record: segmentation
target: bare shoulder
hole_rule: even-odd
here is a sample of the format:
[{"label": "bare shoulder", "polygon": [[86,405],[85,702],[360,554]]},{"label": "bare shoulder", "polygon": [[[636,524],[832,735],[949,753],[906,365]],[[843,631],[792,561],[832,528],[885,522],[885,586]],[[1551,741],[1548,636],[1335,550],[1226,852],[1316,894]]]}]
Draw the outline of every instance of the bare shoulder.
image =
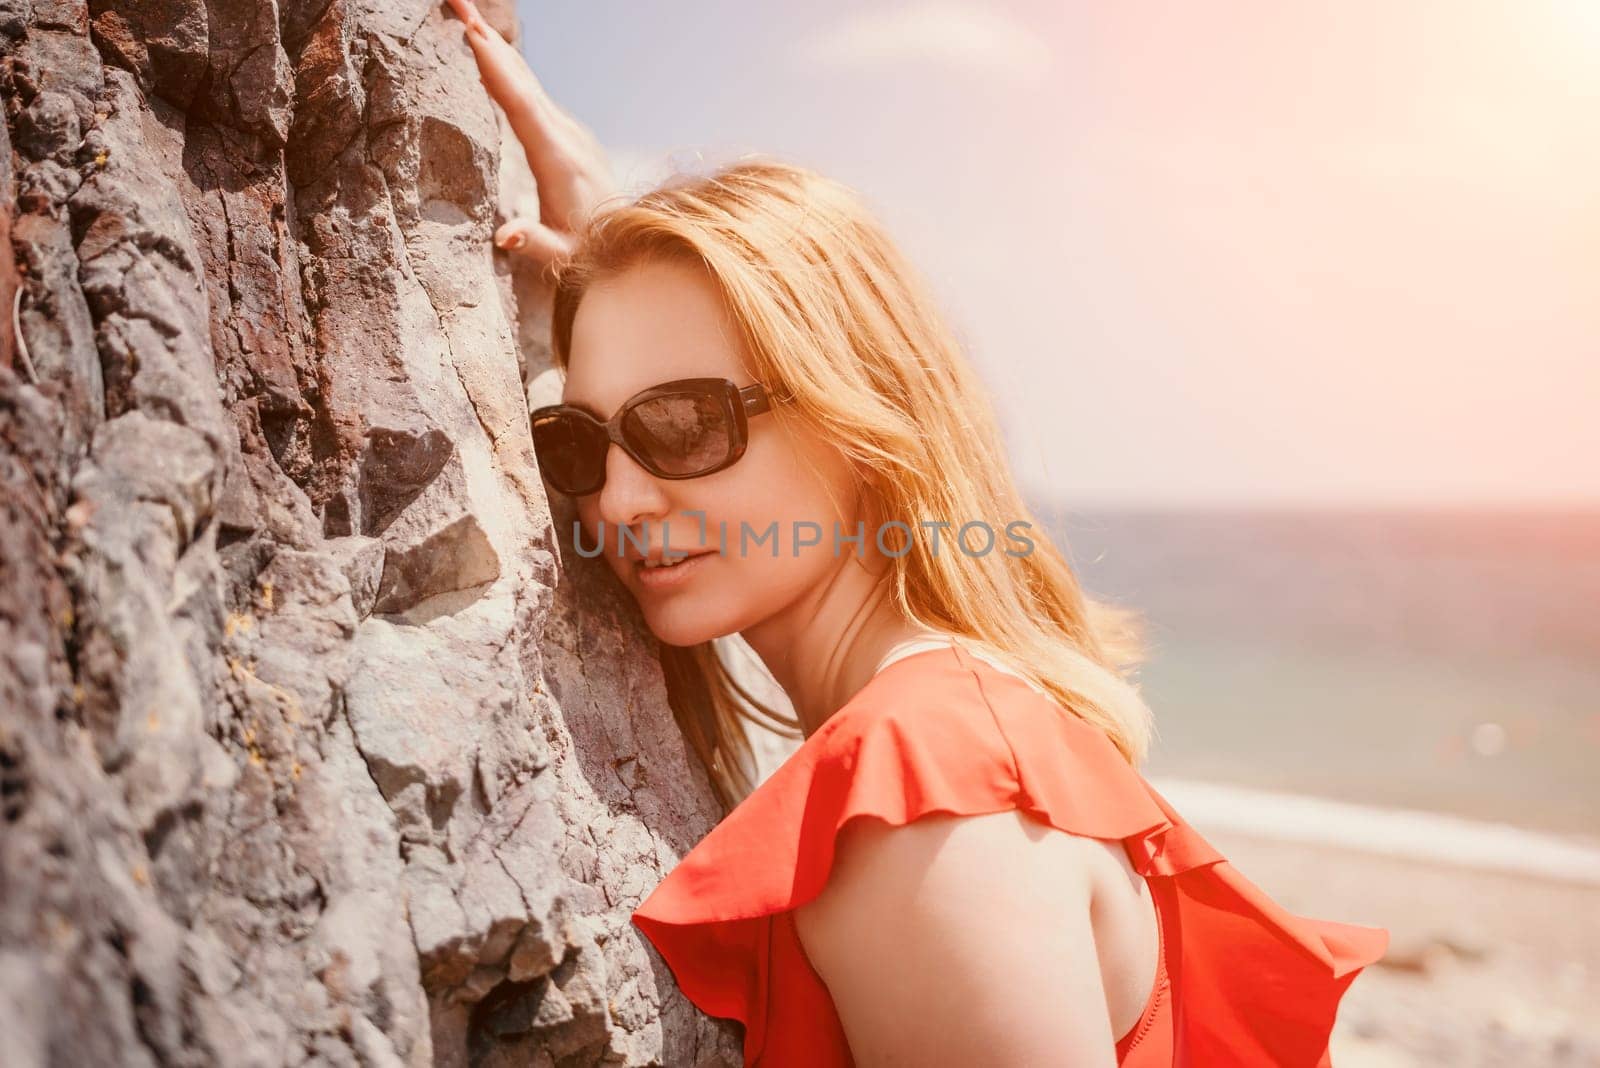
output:
[{"label": "bare shoulder", "polygon": [[1016,808],[982,815],[931,814],[899,827],[871,817],[849,821],[837,837],[833,867],[815,913],[830,911],[829,899],[840,901],[877,890],[893,889],[898,879],[906,889],[919,888],[925,896],[935,886],[930,879],[944,879],[952,889],[973,881],[970,867],[979,863],[991,882],[1007,872],[1052,877],[1052,898],[1070,892],[1087,878],[1099,849],[1096,840],[1059,832]]},{"label": "bare shoulder", "polygon": [[870,817],[851,821],[840,832],[829,880],[818,897],[795,910],[795,925],[808,958],[829,989],[856,1061],[862,1065],[983,1063],[1115,1065],[1114,1045],[1090,913],[1095,871],[1106,862],[1102,842],[1060,832],[1015,809],[981,815],[934,814],[898,827]]}]

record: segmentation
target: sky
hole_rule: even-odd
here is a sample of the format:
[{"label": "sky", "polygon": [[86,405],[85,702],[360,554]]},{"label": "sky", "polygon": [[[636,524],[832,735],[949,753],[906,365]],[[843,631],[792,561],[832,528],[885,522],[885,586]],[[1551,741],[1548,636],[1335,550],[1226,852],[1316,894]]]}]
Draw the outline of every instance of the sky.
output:
[{"label": "sky", "polygon": [[1073,508],[1206,506],[1421,507],[1600,506],[1600,0],[1280,0],[1137,3],[989,0],[979,3],[518,0],[523,52],[553,98],[599,135],[625,188],[640,192],[674,170],[706,171],[751,151],[807,165],[856,187],[928,278],[994,398],[1019,480],[1030,493]]}]

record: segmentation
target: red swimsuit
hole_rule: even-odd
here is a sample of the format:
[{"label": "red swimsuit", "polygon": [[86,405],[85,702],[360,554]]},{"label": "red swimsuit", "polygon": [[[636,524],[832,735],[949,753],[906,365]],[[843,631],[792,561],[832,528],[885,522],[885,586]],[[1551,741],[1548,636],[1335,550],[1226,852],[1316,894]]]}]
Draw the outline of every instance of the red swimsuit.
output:
[{"label": "red swimsuit", "polygon": [[1299,916],[1282,908],[1241,874],[1176,813],[1099,729],[1071,715],[1026,682],[963,648],[948,645],[890,661],[687,854],[635,911],[632,920],[661,953],[684,994],[708,1014],[743,1022],[745,1066],[843,1068],[854,1063],[827,988],[806,959],[790,911],[820,894],[832,863],[835,834],[848,819],[869,815],[898,826],[935,812],[971,816],[1016,808],[1071,834],[1120,840],[1154,895],[1161,931],[1158,973],[1141,1017],[1116,1045],[1121,1068],[1329,1068],[1328,1040],[1340,999],[1362,968],[1384,955],[1388,930]]}]

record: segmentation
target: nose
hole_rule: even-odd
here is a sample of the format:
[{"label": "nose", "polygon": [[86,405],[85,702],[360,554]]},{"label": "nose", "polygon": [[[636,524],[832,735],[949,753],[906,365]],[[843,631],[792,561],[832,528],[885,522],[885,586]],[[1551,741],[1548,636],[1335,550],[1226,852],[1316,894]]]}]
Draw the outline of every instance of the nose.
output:
[{"label": "nose", "polygon": [[644,469],[622,449],[613,443],[607,453],[605,482],[598,495],[597,514],[608,526],[620,528],[651,519],[660,520],[666,513],[669,503],[660,481]]}]

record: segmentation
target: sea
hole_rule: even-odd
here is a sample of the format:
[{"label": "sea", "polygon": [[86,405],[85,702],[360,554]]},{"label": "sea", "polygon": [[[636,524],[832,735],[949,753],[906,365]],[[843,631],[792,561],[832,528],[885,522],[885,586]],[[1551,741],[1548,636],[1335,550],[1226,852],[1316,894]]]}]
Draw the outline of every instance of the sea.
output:
[{"label": "sea", "polygon": [[1600,507],[1592,510],[1083,510],[1057,502],[1034,502],[1035,515],[1068,558],[1088,595],[1138,610],[1144,620],[1147,658],[1134,674],[1155,717],[1156,737],[1145,771],[1151,782],[1231,787],[1234,809],[1270,821],[1278,799],[1323,799],[1337,809],[1429,814],[1479,827],[1512,827],[1600,844]]}]

